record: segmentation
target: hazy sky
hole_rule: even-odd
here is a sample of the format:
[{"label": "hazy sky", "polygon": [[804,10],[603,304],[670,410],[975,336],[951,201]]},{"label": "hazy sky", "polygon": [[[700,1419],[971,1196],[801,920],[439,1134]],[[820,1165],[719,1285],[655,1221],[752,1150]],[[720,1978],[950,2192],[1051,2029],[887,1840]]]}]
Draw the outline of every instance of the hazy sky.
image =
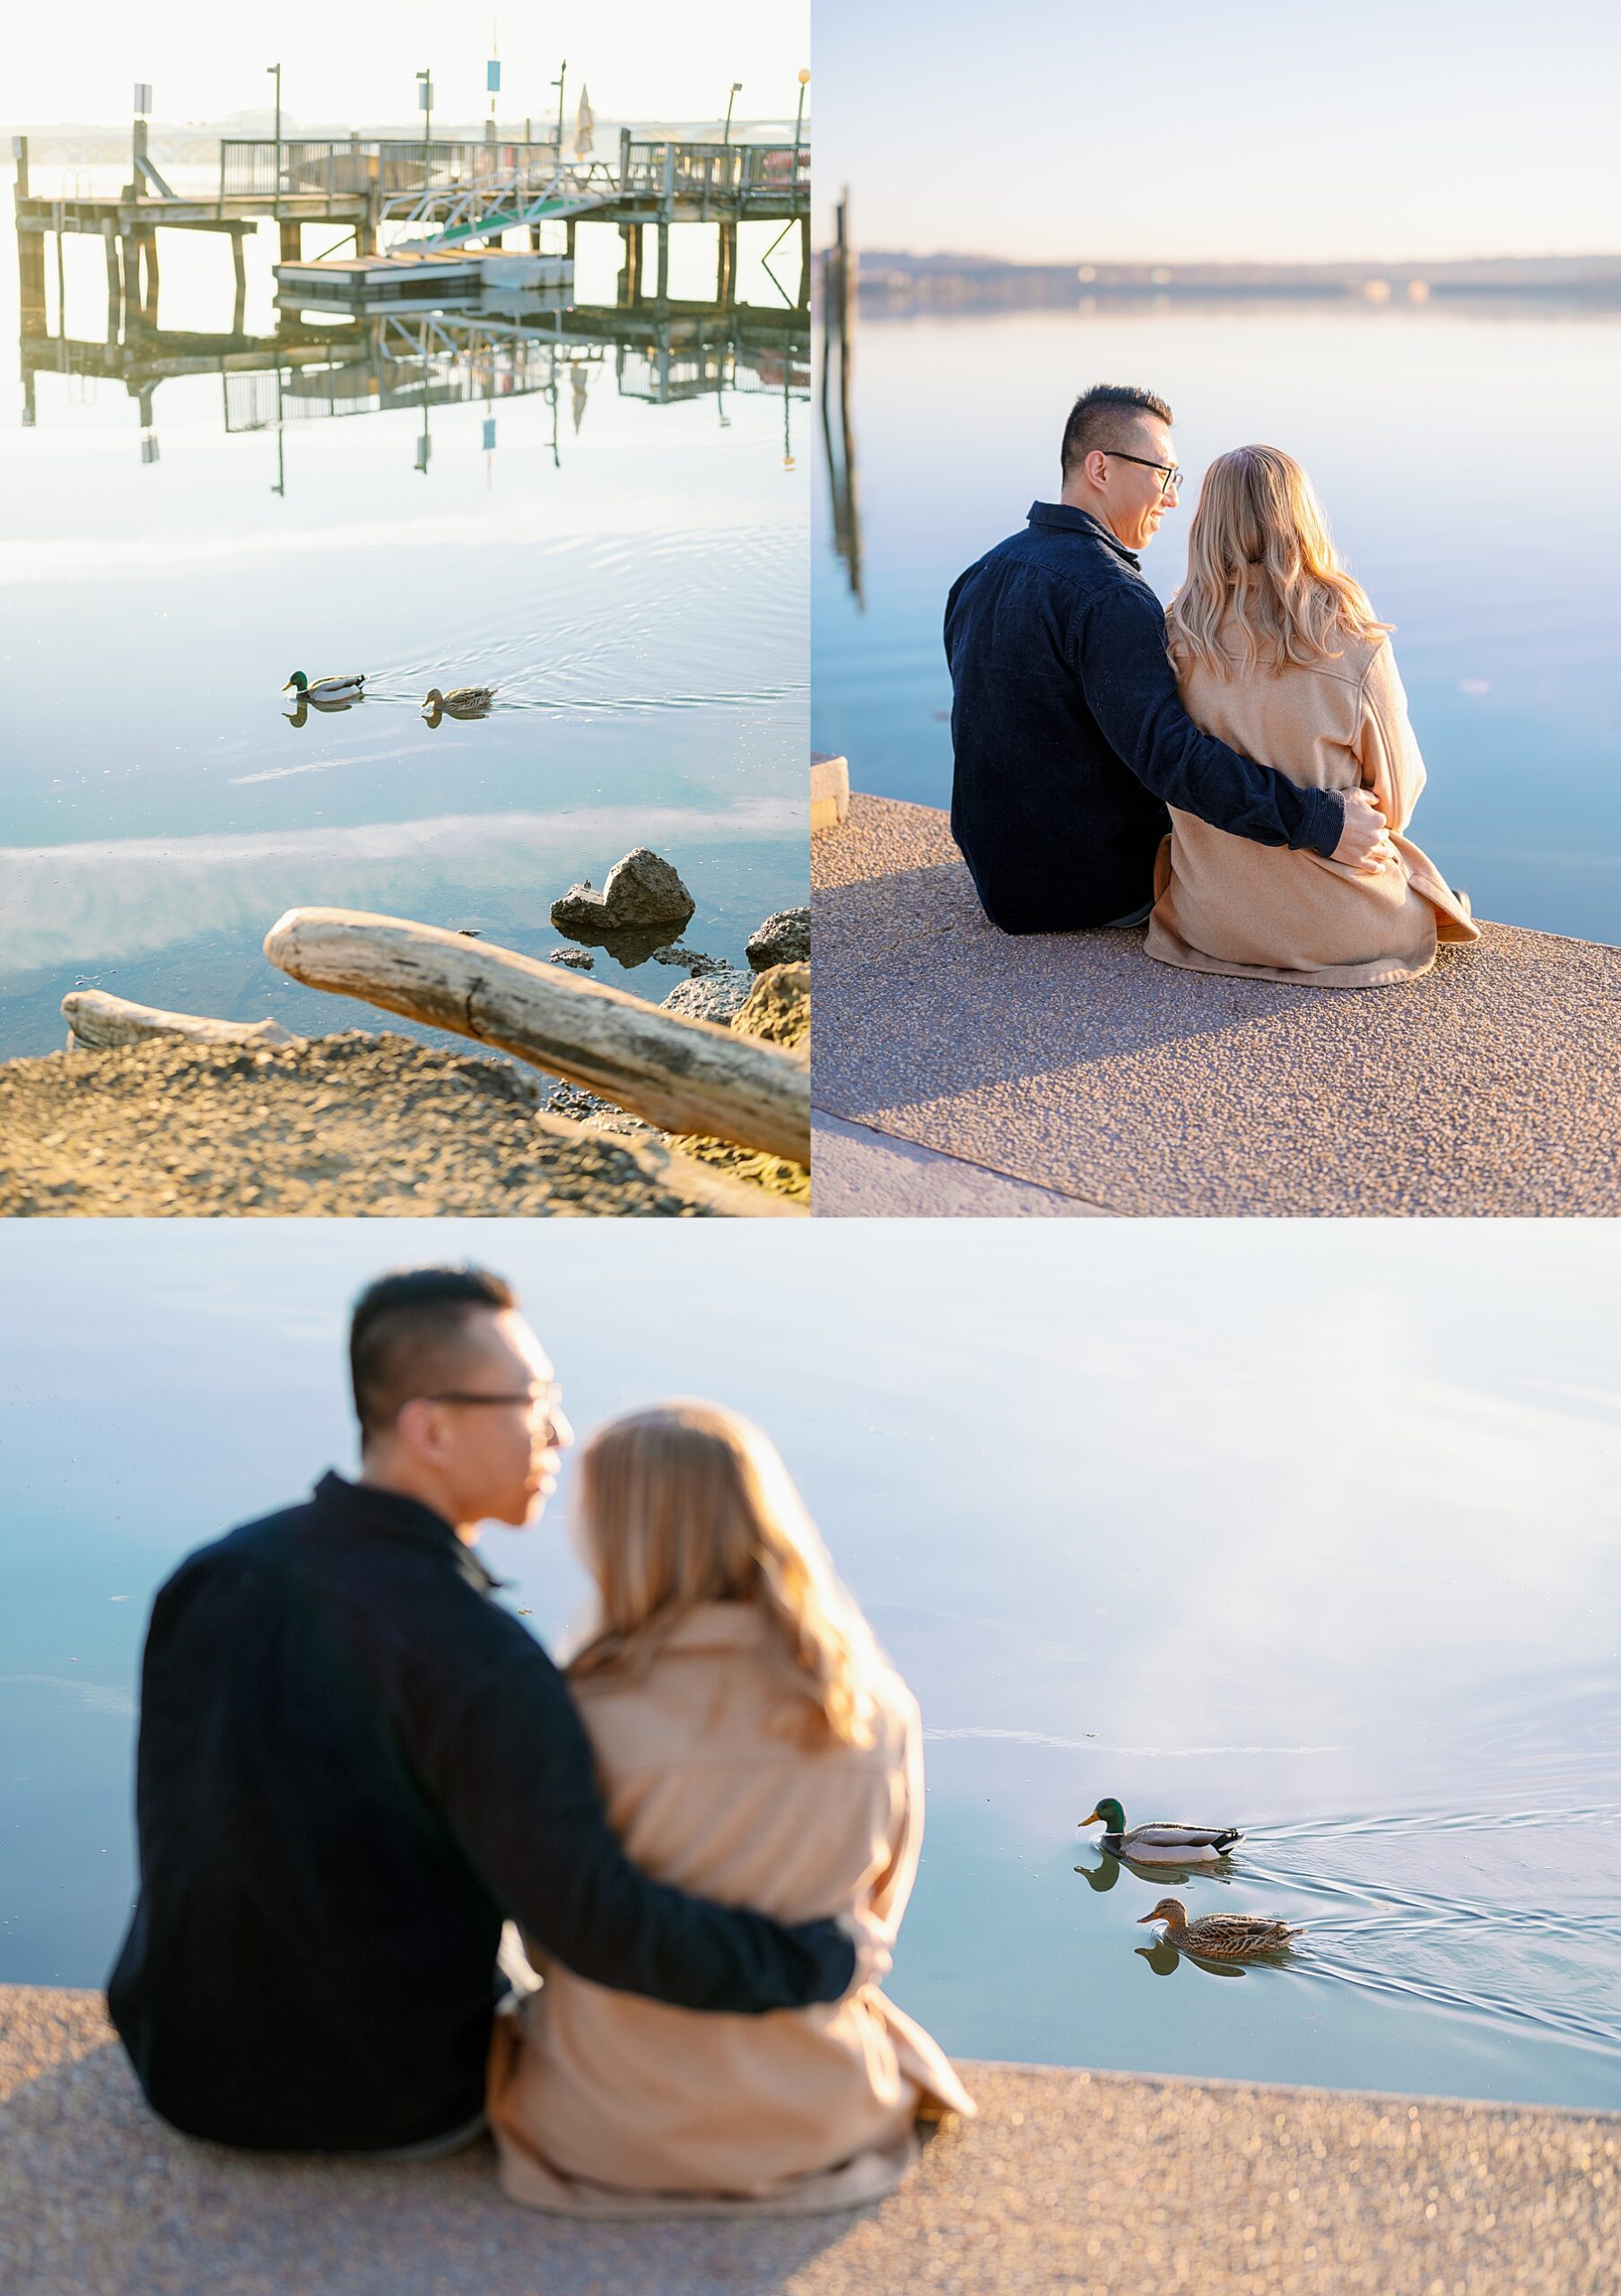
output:
[{"label": "hazy sky", "polygon": [[988,9],[973,0],[815,0],[819,237],[838,186],[849,183],[857,244],[873,248],[998,254],[1026,260],[1380,257],[1621,250],[1621,178],[1614,161],[1621,9],[1604,0],[1370,0],[1330,12],[1288,0],[1160,0],[1153,6],[1097,5],[1097,0],[1019,0]]},{"label": "hazy sky", "polygon": [[291,117],[312,119],[404,118],[416,109],[415,71],[433,70],[436,112],[463,122],[486,114],[485,67],[495,22],[502,66],[501,117],[545,114],[556,98],[547,85],[567,57],[571,111],[582,78],[600,115],[715,117],[724,111],[729,82],[743,81],[738,116],[791,116],[798,94],[797,71],[809,62],[809,0],[614,0],[614,5],[501,6],[472,0],[392,0],[385,9],[357,0],[280,0],[272,11],[238,10],[206,0],[163,0],[161,7],[131,7],[126,0],[85,0],[69,12],[38,4],[14,13],[0,54],[0,117],[13,125],[126,120],[135,79],[153,83],[159,122],[214,118],[270,100],[266,65],[283,63],[284,103]]}]

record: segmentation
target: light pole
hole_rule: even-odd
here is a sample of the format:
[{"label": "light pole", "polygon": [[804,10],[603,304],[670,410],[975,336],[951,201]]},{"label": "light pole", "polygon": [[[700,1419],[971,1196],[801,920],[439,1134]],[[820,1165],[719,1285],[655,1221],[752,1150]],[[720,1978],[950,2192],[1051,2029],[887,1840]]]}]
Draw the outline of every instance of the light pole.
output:
[{"label": "light pole", "polygon": [[798,157],[802,143],[802,133],[806,89],[811,78],[809,68],[801,68],[797,75],[799,86],[799,91],[794,144],[795,161],[795,180],[797,184]]},{"label": "light pole", "polygon": [[428,187],[431,117],[432,88],[431,69],[418,71],[415,76],[419,85],[419,106],[424,116],[423,147],[423,162],[424,168],[423,190]]},{"label": "light pole", "polygon": [[266,69],[268,74],[273,76],[275,83],[275,173],[273,197],[273,219],[279,219],[279,192],[282,170],[282,67],[279,63]]},{"label": "light pole", "polygon": [[729,147],[729,133],[736,94],[741,91],[744,83],[733,83],[730,86],[723,139],[723,148]]}]

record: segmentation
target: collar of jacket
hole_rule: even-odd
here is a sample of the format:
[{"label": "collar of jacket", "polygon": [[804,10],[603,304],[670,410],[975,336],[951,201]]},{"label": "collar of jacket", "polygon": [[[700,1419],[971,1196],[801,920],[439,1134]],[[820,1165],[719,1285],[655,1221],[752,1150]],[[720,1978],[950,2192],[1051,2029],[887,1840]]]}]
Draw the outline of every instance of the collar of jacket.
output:
[{"label": "collar of jacket", "polygon": [[1028,513],[1028,524],[1089,535],[1102,541],[1135,570],[1140,571],[1140,558],[1128,548],[1093,514],[1066,504],[1036,501]]},{"label": "collar of jacket", "polygon": [[330,1469],[318,1480],[312,1499],[319,1515],[346,1530],[390,1536],[443,1556],[479,1592],[489,1596],[509,1583],[490,1573],[475,1552],[458,1538],[452,1525],[432,1509],[404,1495],[349,1481]]}]

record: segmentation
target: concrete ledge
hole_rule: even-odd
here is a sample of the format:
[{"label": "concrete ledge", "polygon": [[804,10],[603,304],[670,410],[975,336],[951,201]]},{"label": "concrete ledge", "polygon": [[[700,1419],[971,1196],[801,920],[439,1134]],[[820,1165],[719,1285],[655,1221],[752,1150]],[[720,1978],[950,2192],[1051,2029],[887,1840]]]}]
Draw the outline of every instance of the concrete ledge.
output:
[{"label": "concrete ledge", "polygon": [[812,839],[815,1000],[813,1096],[817,1111],[1114,1213],[1152,1216],[1612,1216],[1621,1210],[1621,949],[1486,923],[1477,947],[1446,952],[1425,978],[1389,989],[1325,990],[1186,972],[1146,959],[1140,930],[1008,937],[985,921],[941,811],[855,794],[846,822]]},{"label": "concrete ledge", "polygon": [[813,1110],[812,1145],[816,1217],[914,1218],[940,1217],[1108,1217],[1102,1209],[1051,1189],[996,1173],[907,1140]]},{"label": "concrete ledge", "polygon": [[912,2292],[1217,2296],[1612,2296],[1621,2241],[1621,2116],[1003,2066],[965,2067],[983,2118],[937,2135],[903,2190],[875,2208],[819,2220],[581,2226],[525,2213],[499,2196],[487,2141],[445,2162],[395,2168],[234,2153],[176,2136],[144,2109],[96,1994],[0,1987],[0,2283],[10,2296],[408,2296],[467,2290],[484,2296],[902,2296]]}]

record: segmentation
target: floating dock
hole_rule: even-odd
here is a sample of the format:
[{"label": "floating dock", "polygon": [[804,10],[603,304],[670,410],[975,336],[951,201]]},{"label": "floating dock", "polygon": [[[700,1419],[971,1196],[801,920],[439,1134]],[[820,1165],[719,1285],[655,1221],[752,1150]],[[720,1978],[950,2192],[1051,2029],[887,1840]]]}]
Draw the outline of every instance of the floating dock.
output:
[{"label": "floating dock", "polygon": [[572,292],[574,261],[565,255],[464,249],[457,251],[358,255],[312,261],[282,262],[274,266],[278,304],[284,308],[368,307],[385,302],[422,301],[438,297],[479,295],[486,286],[523,292],[553,291]]}]

